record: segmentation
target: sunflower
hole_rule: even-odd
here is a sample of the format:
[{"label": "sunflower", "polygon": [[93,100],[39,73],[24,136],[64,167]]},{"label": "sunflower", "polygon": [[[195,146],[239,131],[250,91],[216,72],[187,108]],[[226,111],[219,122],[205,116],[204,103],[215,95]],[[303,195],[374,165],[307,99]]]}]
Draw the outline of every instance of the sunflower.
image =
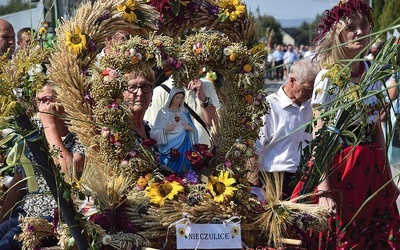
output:
[{"label": "sunflower", "polygon": [[43,26],[39,29],[38,34],[40,36],[46,36],[48,32],[46,28],[46,27]]},{"label": "sunflower", "polygon": [[232,238],[234,238],[239,235],[240,231],[239,227],[235,226],[234,225],[231,229],[231,234]]},{"label": "sunflower", "polygon": [[66,32],[66,40],[65,44],[69,47],[69,50],[72,50],[78,54],[82,52],[82,50],[88,49],[87,48],[87,42],[86,35],[82,33],[80,27],[77,26],[75,29],[75,33],[73,34]]},{"label": "sunflower", "polygon": [[117,10],[123,12],[123,19],[129,22],[137,22],[137,17],[134,11],[136,10],[137,2],[134,0],[127,0],[124,5],[117,5]]},{"label": "sunflower", "polygon": [[237,18],[242,16],[245,12],[245,5],[243,5],[241,0],[222,0],[220,1],[219,1],[218,5],[222,10],[223,17],[222,20],[223,21],[229,17],[229,18],[231,21],[235,21]]},{"label": "sunflower", "polygon": [[186,232],[185,228],[181,227],[179,227],[177,231],[177,235],[179,235],[181,237],[185,237],[186,236]]},{"label": "sunflower", "polygon": [[162,183],[152,183],[145,189],[147,197],[150,199],[150,202],[159,205],[164,205],[166,199],[172,200],[176,194],[177,195],[180,192],[184,191],[184,189],[182,185],[175,181],[169,182],[170,181],[166,181]]},{"label": "sunflower", "polygon": [[233,191],[237,190],[237,188],[230,186],[236,182],[237,181],[233,178],[228,178],[229,176],[229,172],[227,171],[221,171],[221,172],[219,176],[220,177],[210,176],[209,181],[207,184],[207,189],[209,189],[213,197],[215,202],[220,202],[220,203],[224,202],[225,197],[229,197],[234,195]]}]

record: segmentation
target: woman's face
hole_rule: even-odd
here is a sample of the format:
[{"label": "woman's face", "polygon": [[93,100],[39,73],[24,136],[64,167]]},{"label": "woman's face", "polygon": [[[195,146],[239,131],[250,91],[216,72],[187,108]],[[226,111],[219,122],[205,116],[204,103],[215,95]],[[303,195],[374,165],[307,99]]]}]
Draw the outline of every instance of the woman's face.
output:
[{"label": "woman's face", "polygon": [[139,74],[136,78],[128,77],[128,90],[123,93],[124,100],[129,106],[134,115],[136,114],[140,114],[144,115],[145,112],[151,103],[153,91],[152,86],[152,82],[147,79],[143,74]]},{"label": "woman's face", "polygon": [[357,54],[368,46],[368,38],[360,39],[362,40],[357,40],[358,39],[365,36],[370,34],[371,28],[370,23],[365,19],[360,18],[362,17],[357,17],[342,30],[340,34],[340,39],[342,43],[347,43],[344,47],[345,51],[349,53],[353,53]]},{"label": "woman's face", "polygon": [[171,103],[170,107],[171,106],[179,107],[181,103],[182,103],[184,98],[184,94],[182,93],[177,93],[173,98],[171,102]]}]

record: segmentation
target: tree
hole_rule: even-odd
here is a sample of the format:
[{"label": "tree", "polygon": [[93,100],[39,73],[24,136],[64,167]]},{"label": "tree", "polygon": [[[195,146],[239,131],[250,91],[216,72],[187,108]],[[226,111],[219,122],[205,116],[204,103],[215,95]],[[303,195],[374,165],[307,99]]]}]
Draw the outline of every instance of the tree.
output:
[{"label": "tree", "polygon": [[274,44],[281,44],[283,39],[281,32],[281,24],[278,22],[276,20],[273,16],[261,15],[260,17],[260,14],[256,20],[258,25],[259,31],[260,36],[265,37],[267,41],[270,38],[265,36],[273,35],[272,36],[270,40],[271,45]]},{"label": "tree", "polygon": [[386,0],[374,0],[372,1],[372,5],[374,20],[375,25],[374,27],[374,31],[376,31],[380,30],[380,22],[378,17],[379,17],[382,12],[382,10],[385,4]]},{"label": "tree", "polygon": [[36,5],[32,4],[31,5],[29,1],[19,0],[9,0],[7,4],[8,5],[1,5],[0,8],[0,16],[1,16],[12,13],[17,12],[24,10],[30,9],[31,8],[35,8]]},{"label": "tree", "polygon": [[383,5],[382,12],[375,18],[378,19],[379,28],[375,30],[381,30],[387,28],[392,25],[393,22],[397,21],[396,24],[399,24],[400,21],[399,16],[400,10],[400,6],[398,0],[385,0],[384,3],[384,7]]},{"label": "tree", "polygon": [[306,45],[312,45],[313,43],[313,39],[315,38],[316,34],[315,30],[320,21],[322,17],[321,15],[317,15],[315,20],[312,23],[304,22],[297,29],[297,33],[295,37],[295,40],[298,46],[299,45],[303,44]]}]

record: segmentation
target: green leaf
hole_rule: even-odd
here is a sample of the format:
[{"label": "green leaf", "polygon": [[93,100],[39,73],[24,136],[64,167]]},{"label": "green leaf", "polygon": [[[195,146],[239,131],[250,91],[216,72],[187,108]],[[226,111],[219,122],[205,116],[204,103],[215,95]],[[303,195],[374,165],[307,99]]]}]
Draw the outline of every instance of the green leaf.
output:
[{"label": "green leaf", "polygon": [[145,21],[145,15],[140,11],[136,9],[132,12],[134,12],[137,18],[139,24],[143,27],[144,27],[146,22]]},{"label": "green leaf", "polygon": [[65,200],[69,200],[70,199],[71,191],[72,190],[67,189],[66,190],[65,189],[63,193],[63,197]]},{"label": "green leaf", "polygon": [[85,200],[86,198],[85,194],[81,192],[79,192],[79,199],[81,200]]},{"label": "green leaf", "polygon": [[174,16],[177,16],[179,14],[181,3],[180,5],[180,0],[172,0],[170,6],[171,4],[172,13],[173,11]]},{"label": "green leaf", "polygon": [[228,16],[224,11],[222,14],[221,12],[218,16],[218,18],[220,22],[224,22],[228,17]]}]

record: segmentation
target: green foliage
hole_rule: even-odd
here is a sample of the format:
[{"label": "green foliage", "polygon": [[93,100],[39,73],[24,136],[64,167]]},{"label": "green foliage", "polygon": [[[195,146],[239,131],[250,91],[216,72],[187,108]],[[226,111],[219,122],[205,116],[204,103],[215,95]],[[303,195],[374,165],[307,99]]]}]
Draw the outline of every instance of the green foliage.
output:
[{"label": "green foliage", "polygon": [[35,8],[36,6],[35,4],[31,4],[30,1],[18,0],[9,0],[7,4],[8,5],[1,5],[0,8],[0,16],[3,15],[4,15],[25,10],[32,8]]},{"label": "green foliage", "polygon": [[398,21],[400,10],[400,6],[398,0],[385,0],[384,3],[381,14],[380,14],[374,17],[378,21],[378,25],[377,30],[381,30],[391,26],[392,23],[397,20],[397,24],[400,22]]},{"label": "green foliage", "polygon": [[262,15],[257,18],[256,21],[258,25],[259,31],[259,35],[260,33],[262,37],[269,36],[269,33],[270,35],[272,30],[271,44],[281,44],[282,42],[283,37],[280,30],[281,28],[281,24],[272,16]]}]

